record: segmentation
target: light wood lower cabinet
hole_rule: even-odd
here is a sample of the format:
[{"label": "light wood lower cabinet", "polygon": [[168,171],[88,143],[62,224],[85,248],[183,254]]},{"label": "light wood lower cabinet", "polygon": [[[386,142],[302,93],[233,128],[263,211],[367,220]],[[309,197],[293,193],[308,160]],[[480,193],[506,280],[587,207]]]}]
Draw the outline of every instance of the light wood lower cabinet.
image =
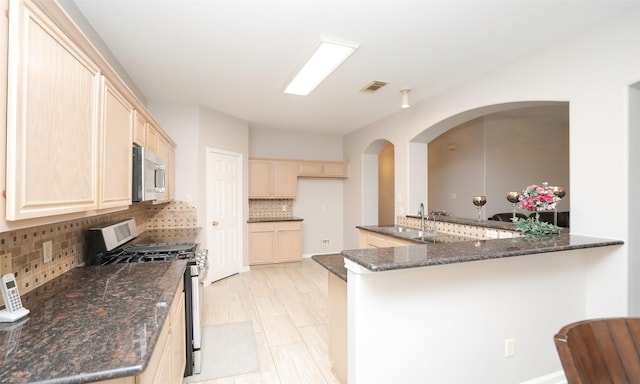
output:
[{"label": "light wood lower cabinet", "polygon": [[302,221],[288,221],[284,222],[249,223],[249,264],[252,265],[288,262],[299,261],[302,257]]},{"label": "light wood lower cabinet", "polygon": [[172,384],[182,382],[186,363],[185,328],[185,301],[182,283],[175,296],[166,321],[163,327],[148,365],[146,369],[143,373],[136,377],[136,384]]},{"label": "light wood lower cabinet", "polygon": [[182,281],[173,300],[166,319],[155,346],[146,369],[140,375],[120,378],[97,382],[97,384],[169,384],[182,383],[183,379],[186,362],[185,323],[185,307],[184,286]]},{"label": "light wood lower cabinet", "polygon": [[398,238],[397,237],[385,235],[370,231],[359,229],[359,248],[375,248],[396,247],[401,246],[418,245],[415,242]]}]

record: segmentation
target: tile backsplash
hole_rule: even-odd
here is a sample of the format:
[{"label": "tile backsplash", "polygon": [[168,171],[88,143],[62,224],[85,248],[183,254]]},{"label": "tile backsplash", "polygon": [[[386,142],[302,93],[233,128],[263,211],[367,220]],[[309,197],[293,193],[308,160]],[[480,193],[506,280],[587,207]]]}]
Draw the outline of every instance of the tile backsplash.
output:
[{"label": "tile backsplash", "polygon": [[282,219],[283,218],[293,218],[293,207],[294,199],[249,199],[249,220],[272,218]]},{"label": "tile backsplash", "polygon": [[[10,260],[12,265],[11,270],[15,274],[21,295],[86,262],[87,237],[88,229],[132,218],[136,220],[138,232],[142,232],[148,229],[175,228],[195,228],[197,223],[197,217],[195,208],[187,203],[176,201],[162,204],[140,203],[132,205],[129,209],[103,215],[72,220],[59,223],[0,233],[0,262]],[[52,261],[45,264],[43,257],[43,242],[52,241],[53,256]]]}]

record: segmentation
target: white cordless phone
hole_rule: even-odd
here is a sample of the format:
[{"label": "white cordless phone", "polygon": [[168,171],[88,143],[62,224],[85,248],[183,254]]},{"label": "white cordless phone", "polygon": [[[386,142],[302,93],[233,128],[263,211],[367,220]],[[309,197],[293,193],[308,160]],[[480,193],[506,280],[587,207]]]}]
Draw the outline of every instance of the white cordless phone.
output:
[{"label": "white cordless phone", "polygon": [[22,304],[15,277],[13,273],[8,273],[0,277],[1,283],[0,289],[1,289],[4,302],[6,308],[0,312],[0,322],[12,322],[21,318],[28,314],[29,310],[25,309]]}]

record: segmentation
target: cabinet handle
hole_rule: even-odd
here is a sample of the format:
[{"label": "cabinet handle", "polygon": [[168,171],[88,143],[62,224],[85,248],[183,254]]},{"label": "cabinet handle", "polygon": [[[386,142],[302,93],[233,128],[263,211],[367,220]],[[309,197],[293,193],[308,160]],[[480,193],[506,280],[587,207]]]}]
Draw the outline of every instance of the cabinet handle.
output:
[{"label": "cabinet handle", "polygon": [[212,221],[211,225],[214,226],[218,226],[219,223],[216,221]]}]

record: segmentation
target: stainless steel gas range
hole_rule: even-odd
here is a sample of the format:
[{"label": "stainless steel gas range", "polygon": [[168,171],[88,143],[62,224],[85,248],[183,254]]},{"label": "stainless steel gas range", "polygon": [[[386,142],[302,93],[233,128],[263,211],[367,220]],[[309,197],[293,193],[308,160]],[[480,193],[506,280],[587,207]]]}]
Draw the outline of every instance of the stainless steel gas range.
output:
[{"label": "stainless steel gas range", "polygon": [[205,278],[208,271],[208,251],[200,248],[196,240],[198,235],[198,229],[170,229],[148,230],[138,235],[135,220],[130,219],[125,221],[89,230],[88,253],[90,265],[105,265],[119,263],[158,262],[180,260],[187,260],[188,264],[184,275],[186,335],[186,361],[185,376],[201,373],[201,357],[202,325],[201,321],[202,295],[200,283]]}]

